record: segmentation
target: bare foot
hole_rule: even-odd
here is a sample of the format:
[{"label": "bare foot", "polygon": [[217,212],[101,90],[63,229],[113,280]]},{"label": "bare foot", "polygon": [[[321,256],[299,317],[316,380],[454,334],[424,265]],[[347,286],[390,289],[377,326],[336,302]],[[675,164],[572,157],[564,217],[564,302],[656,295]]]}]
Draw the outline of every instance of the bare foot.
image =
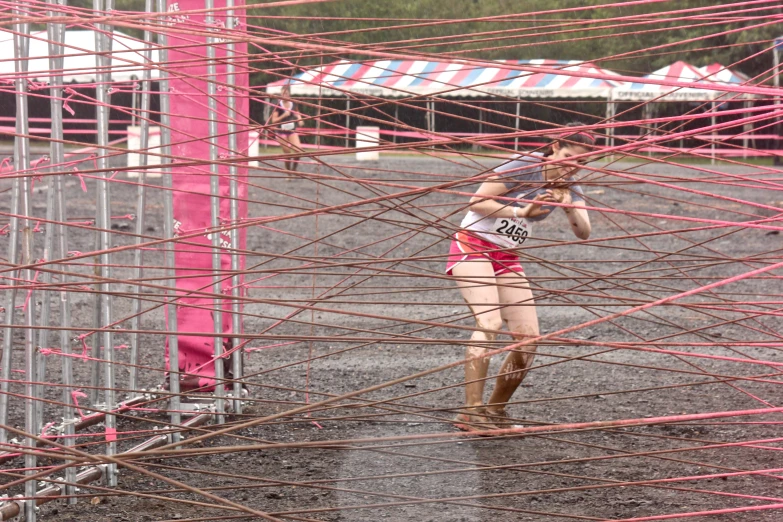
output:
[{"label": "bare foot", "polygon": [[499,429],[496,425],[491,422],[483,415],[477,414],[460,413],[453,419],[453,425],[458,429],[462,431],[473,432],[486,432],[484,431]]}]

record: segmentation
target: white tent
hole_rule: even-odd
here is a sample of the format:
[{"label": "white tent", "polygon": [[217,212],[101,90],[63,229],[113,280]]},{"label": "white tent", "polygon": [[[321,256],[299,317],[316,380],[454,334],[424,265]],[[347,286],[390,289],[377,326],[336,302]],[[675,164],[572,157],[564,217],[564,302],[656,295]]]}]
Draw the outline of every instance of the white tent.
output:
[{"label": "white tent", "polygon": [[[49,40],[45,31],[33,32],[29,40],[28,79],[48,82],[51,76],[62,75],[64,83],[76,82],[85,83],[96,81],[97,70],[95,30],[67,30],[65,34],[64,51],[64,66],[62,71],[50,71],[49,62]],[[125,82],[141,79],[145,68],[145,49],[152,47],[151,64],[158,64],[158,53],[156,47],[116,31],[111,34],[111,47],[110,76],[112,81]],[[16,77],[15,66],[16,57],[14,53],[13,34],[4,30],[0,30],[0,80],[11,80]],[[158,71],[153,65],[152,78],[158,78]]]},{"label": "white tent", "polygon": [[352,93],[383,97],[398,97],[416,95],[447,97],[485,97],[489,95],[499,95],[513,98],[608,98],[610,90],[618,84],[599,78],[616,74],[584,61],[542,60],[499,60],[478,65],[462,61],[382,60],[371,62],[353,62],[344,60],[306,70],[289,80],[280,80],[267,85],[268,94],[278,94],[284,85],[289,85],[292,95],[331,96]]},{"label": "white tent", "polygon": [[[292,96],[346,96],[346,128],[350,128],[350,94],[357,94],[384,97],[399,97],[421,95],[440,98],[451,97],[476,97],[503,96],[516,102],[515,128],[519,129],[520,98],[596,98],[609,99],[611,90],[620,84],[603,78],[617,75],[588,62],[540,59],[532,60],[498,60],[478,65],[464,61],[382,60],[367,62],[355,62],[344,60],[305,70],[292,78],[279,80],[266,86],[267,94],[279,94],[284,86],[289,86]],[[435,132],[434,100],[427,100],[427,130]]]},{"label": "white tent", "polygon": [[[641,78],[636,82],[626,82],[612,91],[612,99],[618,101],[647,101],[651,100],[664,102],[681,101],[710,101],[725,95],[719,90],[710,89],[709,86],[719,82],[703,80],[705,74],[695,67],[682,61],[678,61]],[[663,80],[669,80],[684,83],[691,83],[693,87],[675,87],[645,82],[646,79]]]},{"label": "white tent", "polygon": [[[753,98],[754,95],[742,94],[738,95],[731,93],[731,86],[743,83],[742,79],[719,65],[714,65],[699,69],[683,61],[678,61],[641,78],[635,82],[625,82],[612,91],[607,120],[613,118],[616,111],[616,101],[636,101],[645,102],[643,106],[644,113],[643,120],[652,119],[653,102],[695,102],[708,104],[712,127],[715,127],[717,111],[720,105],[719,100],[738,99],[743,100]],[[677,87],[645,82],[649,79],[656,80],[669,80],[692,85],[687,87]],[[713,161],[715,157],[715,140],[710,145]],[[613,131],[609,130],[609,144],[614,145]],[[723,90],[714,89],[715,86],[726,86]]]}]

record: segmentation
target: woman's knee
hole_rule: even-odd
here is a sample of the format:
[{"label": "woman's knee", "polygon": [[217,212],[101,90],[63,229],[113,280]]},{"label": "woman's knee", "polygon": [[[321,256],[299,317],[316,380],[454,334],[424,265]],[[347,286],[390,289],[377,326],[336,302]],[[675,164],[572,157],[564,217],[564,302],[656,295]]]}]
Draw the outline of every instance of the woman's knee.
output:
[{"label": "woman's knee", "polygon": [[499,313],[487,313],[476,316],[476,325],[478,329],[482,330],[489,340],[495,340],[498,334],[497,332],[501,330],[503,326],[503,320]]},{"label": "woman's knee", "polygon": [[539,330],[536,326],[526,325],[519,325],[509,324],[510,334],[514,340],[523,341],[536,338],[540,336]]}]

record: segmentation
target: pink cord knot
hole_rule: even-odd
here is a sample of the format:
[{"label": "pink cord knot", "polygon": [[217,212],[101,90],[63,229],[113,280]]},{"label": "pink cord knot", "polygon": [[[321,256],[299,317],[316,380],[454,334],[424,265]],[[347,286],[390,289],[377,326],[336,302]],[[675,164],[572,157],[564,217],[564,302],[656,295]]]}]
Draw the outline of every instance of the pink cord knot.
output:
[{"label": "pink cord knot", "polygon": [[70,174],[76,176],[79,178],[83,192],[88,192],[85,181],[84,180],[78,168],[75,167],[71,170],[73,170],[73,174]]},{"label": "pink cord knot", "polygon": [[71,114],[71,116],[75,116],[75,112],[70,106],[68,102],[77,94],[72,88],[66,88],[65,93],[69,95],[68,97],[63,100],[63,110],[65,110]]},{"label": "pink cord knot", "polygon": [[79,406],[78,399],[81,398],[85,398],[88,396],[80,390],[73,390],[71,393],[71,397],[74,404],[77,412],[81,418],[84,418],[85,416]]},{"label": "pink cord knot", "polygon": [[42,163],[49,162],[51,158],[47,155],[45,155],[40,158],[31,162],[31,167],[37,167]]},{"label": "pink cord knot", "polygon": [[35,91],[44,89],[48,89],[49,85],[48,83],[44,82],[37,82],[33,80],[28,80],[28,90],[31,91]]}]

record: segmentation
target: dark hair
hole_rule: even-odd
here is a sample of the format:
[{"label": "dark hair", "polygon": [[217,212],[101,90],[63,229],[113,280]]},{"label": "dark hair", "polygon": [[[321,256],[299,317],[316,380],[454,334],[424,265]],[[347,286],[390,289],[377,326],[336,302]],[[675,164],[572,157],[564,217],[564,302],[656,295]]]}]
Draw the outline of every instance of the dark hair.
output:
[{"label": "dark hair", "polygon": [[558,136],[549,144],[541,150],[544,156],[549,156],[554,153],[553,144],[558,143],[560,147],[572,145],[582,146],[589,149],[595,147],[596,143],[596,139],[593,134],[583,130],[579,130],[573,131],[568,128],[581,127],[585,125],[580,122],[571,122],[558,129]]}]

